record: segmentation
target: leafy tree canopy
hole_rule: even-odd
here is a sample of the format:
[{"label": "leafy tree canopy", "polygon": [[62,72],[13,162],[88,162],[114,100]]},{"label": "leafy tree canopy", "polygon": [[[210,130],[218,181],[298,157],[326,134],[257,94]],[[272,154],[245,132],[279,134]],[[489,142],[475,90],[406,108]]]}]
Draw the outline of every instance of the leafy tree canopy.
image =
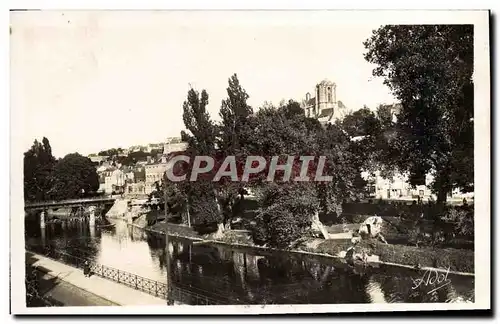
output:
[{"label": "leafy tree canopy", "polygon": [[386,84],[401,103],[401,110],[397,116],[397,154],[392,162],[402,171],[408,172],[413,183],[430,172],[434,175],[433,190],[438,195],[438,202],[442,203],[446,201],[446,195],[454,188],[460,188],[464,191],[473,191],[473,155],[474,146],[473,135],[473,113],[474,93],[472,76],[473,70],[473,25],[390,25],[379,28],[364,44],[366,48],[365,60],[378,66],[373,71],[374,76],[383,77]]},{"label": "leafy tree canopy", "polygon": [[99,187],[99,179],[95,168],[90,159],[77,153],[73,153],[67,155],[56,164],[53,172],[54,184],[52,190],[53,191],[52,196],[57,200],[77,198],[88,195],[97,191]]},{"label": "leafy tree canopy", "polygon": [[36,140],[30,149],[24,153],[24,197],[26,201],[40,201],[49,199],[51,188],[53,184],[53,179],[52,175],[53,169],[56,163],[56,160],[52,153],[51,147],[48,139],[44,137],[41,143]]}]

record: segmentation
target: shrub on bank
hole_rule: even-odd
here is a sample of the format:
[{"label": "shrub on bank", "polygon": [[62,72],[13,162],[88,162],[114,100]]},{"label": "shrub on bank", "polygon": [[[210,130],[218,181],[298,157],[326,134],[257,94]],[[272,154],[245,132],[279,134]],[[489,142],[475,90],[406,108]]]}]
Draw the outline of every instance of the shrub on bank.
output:
[{"label": "shrub on bank", "polygon": [[[474,273],[474,251],[469,250],[455,249],[419,248],[410,246],[385,244],[375,241],[365,241],[357,244],[356,249],[367,251],[368,254],[374,254],[379,256],[381,261],[395,263],[412,266],[430,267],[434,267],[447,269],[449,266],[451,271],[467,272]],[[323,253],[337,256],[340,251],[346,251],[352,244],[349,242],[336,242],[336,240],[326,240],[314,249],[307,249],[311,252]]]},{"label": "shrub on bank", "polygon": [[236,244],[249,245],[253,246],[254,244],[252,239],[249,233],[243,232],[230,231],[226,231],[222,237],[217,240],[220,241],[230,244]]},{"label": "shrub on bank", "polygon": [[192,228],[182,225],[175,224],[162,222],[163,223],[157,223],[152,226],[149,227],[150,229],[164,232],[168,232],[168,234],[177,236],[186,237],[196,237],[201,238],[201,236],[195,231]]}]

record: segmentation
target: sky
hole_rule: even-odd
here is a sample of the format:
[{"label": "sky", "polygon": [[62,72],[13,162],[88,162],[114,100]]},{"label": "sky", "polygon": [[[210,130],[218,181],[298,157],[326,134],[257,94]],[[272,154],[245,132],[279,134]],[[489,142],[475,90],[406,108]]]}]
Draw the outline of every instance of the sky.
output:
[{"label": "sky", "polygon": [[18,121],[16,135],[26,151],[36,138],[48,137],[56,158],[75,152],[87,154],[110,148],[162,142],[168,137],[178,136],[184,127],[182,119],[182,105],[191,86],[200,91],[205,88],[209,95],[209,111],[213,119],[217,121],[221,101],[225,98],[228,78],[235,72],[250,97],[248,102],[256,110],[266,101],[278,104],[281,99],[303,100],[307,91],[313,93],[314,86],[325,78],[337,83],[337,98],[353,111],[366,105],[372,109],[381,103],[392,103],[396,101],[380,78],[371,77],[374,66],[364,61],[364,42],[383,22],[376,19],[358,18],[336,12],[320,11],[291,12],[263,11],[246,12],[188,11],[35,11],[31,12],[11,12],[11,110]]}]

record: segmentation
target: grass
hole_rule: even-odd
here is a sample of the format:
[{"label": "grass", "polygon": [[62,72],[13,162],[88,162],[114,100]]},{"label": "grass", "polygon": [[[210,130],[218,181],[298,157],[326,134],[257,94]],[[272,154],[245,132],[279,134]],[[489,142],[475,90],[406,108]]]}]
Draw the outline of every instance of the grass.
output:
[{"label": "grass", "polygon": [[[379,256],[381,261],[402,264],[412,266],[420,265],[422,267],[434,267],[448,269],[448,266],[453,271],[474,273],[474,251],[449,248],[445,249],[416,247],[401,245],[384,244],[373,240],[361,242],[355,247],[359,251],[365,251],[369,254],[374,254]],[[346,251],[352,244],[349,242],[338,242],[335,240],[326,240],[314,248],[304,248],[310,252],[323,253],[332,255],[336,255],[342,251]]]}]

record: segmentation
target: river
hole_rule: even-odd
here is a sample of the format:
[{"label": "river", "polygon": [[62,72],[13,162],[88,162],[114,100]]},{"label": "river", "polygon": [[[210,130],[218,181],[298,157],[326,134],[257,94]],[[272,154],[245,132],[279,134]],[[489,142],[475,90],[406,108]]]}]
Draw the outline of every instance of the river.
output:
[{"label": "river", "polygon": [[317,257],[280,252],[265,253],[208,244],[194,244],[190,241],[171,237],[167,241],[165,237],[147,233],[141,229],[135,228],[120,220],[106,220],[112,226],[90,227],[85,221],[71,224],[48,224],[44,230],[34,223],[26,223],[26,246],[43,246],[47,249],[59,250],[75,256],[89,258],[98,263],[164,283],[170,280],[178,286],[187,288],[209,297],[218,304],[334,304],[357,303],[445,302],[474,301],[474,278],[449,274],[448,278],[451,283],[441,288],[432,284],[416,287],[414,280],[423,276],[423,271],[381,265],[377,268],[351,267],[331,258]]}]

